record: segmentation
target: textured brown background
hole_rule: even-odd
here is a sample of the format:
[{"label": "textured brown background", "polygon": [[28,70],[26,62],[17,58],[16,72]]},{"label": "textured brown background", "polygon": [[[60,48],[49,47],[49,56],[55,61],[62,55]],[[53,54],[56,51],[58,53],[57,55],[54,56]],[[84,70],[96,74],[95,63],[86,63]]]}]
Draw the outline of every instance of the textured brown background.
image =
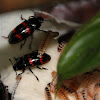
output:
[{"label": "textured brown background", "polygon": [[53,15],[57,18],[71,21],[79,23],[83,23],[87,21],[99,11],[100,11],[100,0],[0,0],[0,13],[4,13],[4,12],[16,10],[20,9],[33,8],[37,9],[37,8],[41,10],[45,11]]}]

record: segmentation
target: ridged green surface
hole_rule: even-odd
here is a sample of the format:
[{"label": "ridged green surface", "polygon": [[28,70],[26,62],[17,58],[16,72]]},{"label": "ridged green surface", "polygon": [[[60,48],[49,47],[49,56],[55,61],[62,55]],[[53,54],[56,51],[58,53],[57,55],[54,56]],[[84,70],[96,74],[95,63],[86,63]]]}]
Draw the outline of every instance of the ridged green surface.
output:
[{"label": "ridged green surface", "polygon": [[100,64],[100,13],[99,13],[87,23],[80,29],[80,31],[76,32],[78,33],[74,35],[72,39],[66,47],[65,47],[63,52],[59,60],[57,68],[58,79],[57,82],[57,87],[58,89],[62,81],[67,79],[72,78],[72,77],[77,75],[88,71],[99,66]]}]

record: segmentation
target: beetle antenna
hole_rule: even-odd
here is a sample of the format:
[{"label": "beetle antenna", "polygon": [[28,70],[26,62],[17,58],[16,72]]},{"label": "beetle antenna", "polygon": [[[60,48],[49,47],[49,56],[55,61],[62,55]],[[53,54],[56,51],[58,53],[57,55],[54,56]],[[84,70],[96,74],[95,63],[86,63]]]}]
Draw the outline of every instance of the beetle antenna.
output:
[{"label": "beetle antenna", "polygon": [[11,60],[11,59],[8,60],[11,62],[12,66],[14,65],[12,61]]},{"label": "beetle antenna", "polygon": [[[11,59],[8,60],[11,62],[12,66],[14,65],[12,61],[11,60]],[[16,77],[17,75],[17,71],[15,71],[16,73]]]}]

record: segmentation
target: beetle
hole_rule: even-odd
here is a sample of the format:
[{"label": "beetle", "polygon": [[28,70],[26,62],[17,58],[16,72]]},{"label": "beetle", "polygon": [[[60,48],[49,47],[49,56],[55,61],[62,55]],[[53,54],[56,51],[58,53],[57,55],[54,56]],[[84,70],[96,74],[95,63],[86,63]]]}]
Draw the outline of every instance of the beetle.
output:
[{"label": "beetle", "polygon": [[39,82],[39,80],[38,78],[33,72],[30,67],[35,67],[39,69],[43,69],[48,70],[46,68],[42,68],[38,67],[38,66],[46,63],[50,61],[51,59],[51,58],[48,54],[44,53],[41,57],[41,58],[37,56],[38,54],[38,50],[34,50],[33,52],[25,55],[21,57],[15,58],[16,62],[14,65],[10,59],[9,59],[11,62],[13,66],[13,68],[15,71],[22,70],[22,73],[20,74],[24,73],[26,67],[27,68],[28,68],[34,75]]},{"label": "beetle", "polygon": [[32,35],[34,31],[35,30],[44,31],[39,29],[41,25],[44,21],[43,17],[39,16],[41,17],[31,16],[29,17],[27,21],[26,19],[22,17],[22,14],[21,16],[21,20],[25,20],[16,27],[12,30],[8,36],[8,37],[3,36],[3,37],[8,38],[8,42],[11,44],[15,44],[20,42],[24,40],[23,44],[21,44],[20,48],[20,50],[25,43],[27,38],[27,37],[31,36],[31,39],[29,47],[30,49],[31,47],[33,36]]},{"label": "beetle", "polygon": [[6,87],[8,86],[5,86],[1,80],[1,75],[0,77],[0,100],[11,100],[11,95],[8,91]]}]

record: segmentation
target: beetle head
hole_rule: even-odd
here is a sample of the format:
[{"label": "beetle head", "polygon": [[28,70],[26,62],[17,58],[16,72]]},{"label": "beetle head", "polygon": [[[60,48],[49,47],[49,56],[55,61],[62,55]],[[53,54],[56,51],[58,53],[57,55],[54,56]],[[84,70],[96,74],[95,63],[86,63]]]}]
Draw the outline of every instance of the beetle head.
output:
[{"label": "beetle head", "polygon": [[44,20],[43,17],[37,17],[38,20],[41,24]]},{"label": "beetle head", "polygon": [[16,71],[24,69],[26,66],[26,64],[24,62],[22,57],[20,58],[18,58],[16,62],[17,63],[13,65],[13,69]]}]

